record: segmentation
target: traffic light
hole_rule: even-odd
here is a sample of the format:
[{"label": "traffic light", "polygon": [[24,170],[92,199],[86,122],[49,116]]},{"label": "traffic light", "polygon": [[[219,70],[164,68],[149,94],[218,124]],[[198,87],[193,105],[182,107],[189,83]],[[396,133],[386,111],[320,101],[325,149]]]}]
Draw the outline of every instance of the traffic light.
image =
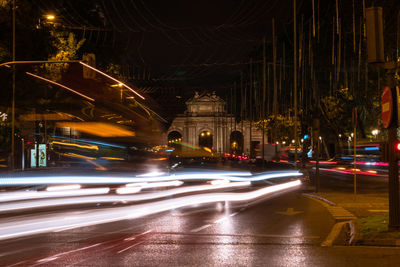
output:
[{"label": "traffic light", "polygon": [[[388,162],[389,160],[389,146],[387,142],[386,143],[380,144],[380,160],[383,162]],[[394,150],[395,156],[397,160],[400,160],[400,141],[397,141],[394,145]]]},{"label": "traffic light", "polygon": [[308,133],[307,135],[306,133],[303,137],[304,140],[307,140],[309,137]]},{"label": "traffic light", "polygon": [[400,143],[399,141],[395,143],[395,151],[396,159],[399,160],[400,158]]}]

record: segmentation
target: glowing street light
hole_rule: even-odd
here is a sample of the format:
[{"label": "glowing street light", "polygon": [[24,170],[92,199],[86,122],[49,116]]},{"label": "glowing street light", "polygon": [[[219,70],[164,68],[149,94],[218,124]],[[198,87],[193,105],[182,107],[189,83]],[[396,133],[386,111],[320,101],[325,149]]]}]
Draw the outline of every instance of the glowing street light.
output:
[{"label": "glowing street light", "polygon": [[373,131],[372,129],[372,136],[373,134],[375,139],[376,139],[379,132],[379,130],[378,129],[374,129]]},{"label": "glowing street light", "polygon": [[55,16],[51,14],[47,14],[49,15],[46,15],[46,19],[51,21],[55,19]]}]

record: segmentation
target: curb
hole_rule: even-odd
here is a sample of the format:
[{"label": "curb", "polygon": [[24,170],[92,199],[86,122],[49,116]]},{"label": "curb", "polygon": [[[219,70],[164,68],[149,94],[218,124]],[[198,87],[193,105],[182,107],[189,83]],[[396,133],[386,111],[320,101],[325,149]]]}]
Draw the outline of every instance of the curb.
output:
[{"label": "curb", "polygon": [[357,232],[356,227],[353,222],[352,222],[354,230],[353,236],[350,240],[349,245],[358,246],[369,246],[390,247],[400,247],[400,239],[388,239],[390,238],[384,239],[362,239],[362,235]]},{"label": "curb", "polygon": [[334,203],[330,201],[319,196],[313,195],[314,194],[303,193],[304,196],[318,202],[328,209],[335,221],[336,222],[331,231],[328,235],[326,239],[321,243],[321,246],[346,245],[344,246],[366,246],[389,247],[400,247],[400,239],[362,239],[362,237],[358,231],[354,221],[356,217],[350,213],[353,217],[352,218],[348,217],[346,221],[344,216],[335,216],[335,214],[332,214],[332,208],[340,208],[348,212],[348,211],[338,206]]},{"label": "curb", "polygon": [[370,246],[389,247],[400,247],[400,240],[398,239],[370,239],[368,240],[359,240],[352,245],[357,246]]},{"label": "curb", "polygon": [[341,207],[336,205],[336,203],[330,201],[322,197],[306,193],[301,194],[308,198],[318,202],[324,206],[328,211],[336,222],[335,224],[326,238],[321,244],[321,246],[344,245],[351,245],[354,240],[355,234],[355,229],[353,221],[356,217],[348,211]]},{"label": "curb", "polygon": [[332,206],[337,206],[337,204],[326,199],[322,197],[307,193],[303,193],[302,195],[307,196],[307,197],[317,199],[322,201]]}]

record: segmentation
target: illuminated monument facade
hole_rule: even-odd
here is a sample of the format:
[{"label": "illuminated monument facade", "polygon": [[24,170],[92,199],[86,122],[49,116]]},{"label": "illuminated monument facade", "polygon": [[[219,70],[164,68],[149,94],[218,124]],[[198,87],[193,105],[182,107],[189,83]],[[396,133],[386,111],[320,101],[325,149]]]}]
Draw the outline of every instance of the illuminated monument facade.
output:
[{"label": "illuminated monument facade", "polygon": [[251,150],[251,142],[253,149],[262,139],[262,132],[254,127],[254,125],[250,128],[250,121],[235,122],[235,118],[232,114],[228,114],[225,108],[226,102],[214,93],[206,93],[198,94],[197,91],[193,97],[186,101],[187,109],[183,114],[179,114],[173,121],[166,134],[165,140],[170,145],[176,142],[180,142],[184,144],[199,147],[207,147],[218,153],[234,153],[239,154],[243,153],[250,154]]}]

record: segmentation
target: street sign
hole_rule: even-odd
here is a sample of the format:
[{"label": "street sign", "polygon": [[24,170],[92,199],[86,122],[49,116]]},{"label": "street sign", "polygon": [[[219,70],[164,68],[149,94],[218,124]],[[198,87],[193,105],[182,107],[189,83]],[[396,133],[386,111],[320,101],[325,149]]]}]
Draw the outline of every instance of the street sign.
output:
[{"label": "street sign", "polygon": [[390,87],[386,86],[385,86],[381,97],[382,111],[381,109],[382,119],[383,127],[388,128],[392,120],[393,114],[393,100],[391,91]]}]

